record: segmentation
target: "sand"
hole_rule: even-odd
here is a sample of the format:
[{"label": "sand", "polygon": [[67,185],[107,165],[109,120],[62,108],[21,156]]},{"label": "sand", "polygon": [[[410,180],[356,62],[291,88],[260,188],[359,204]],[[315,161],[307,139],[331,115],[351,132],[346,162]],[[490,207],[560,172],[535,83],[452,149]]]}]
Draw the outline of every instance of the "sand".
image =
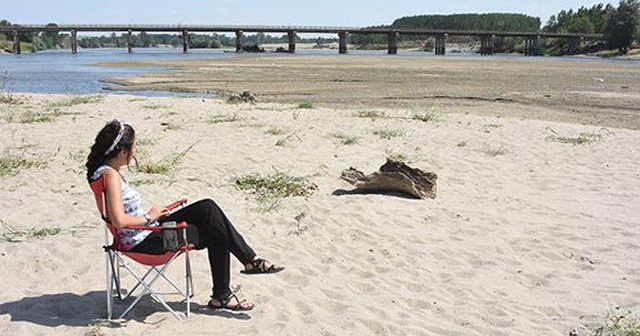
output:
[{"label": "sand", "polygon": [[[177,334],[314,335],[564,335],[590,321],[605,322],[604,314],[618,306],[637,312],[640,293],[640,209],[639,130],[584,123],[571,123],[521,116],[563,114],[564,108],[514,102],[470,102],[462,105],[437,102],[428,108],[398,106],[336,108],[317,103],[310,109],[300,109],[296,103],[228,104],[217,98],[153,98],[108,94],[94,102],[73,105],[69,96],[41,95],[20,96],[21,104],[1,104],[0,151],[4,157],[46,161],[46,166],[26,168],[0,178],[1,236],[0,245],[0,335],[173,335]],[[113,117],[123,117],[138,129],[140,160],[156,160],[194,145],[170,175],[154,175],[125,171],[129,180],[138,182],[145,206],[168,203],[184,196],[192,202],[208,196],[215,199],[259,254],[288,267],[278,275],[250,276],[240,274],[241,264],[232,261],[232,288],[258,306],[246,314],[205,309],[211,288],[206,252],[196,252],[192,259],[195,279],[194,315],[179,321],[146,297],[125,321],[106,322],[104,231],[84,175],[83,163],[97,131]],[[353,187],[338,178],[342,170],[353,167],[365,172],[376,171],[388,156],[405,159],[411,166],[439,174],[437,198],[421,200],[382,194],[344,194]],[[266,175],[278,172],[306,178],[318,188],[311,196],[285,198],[276,210],[261,213],[255,195],[234,188],[234,178],[253,173]],[[62,230],[43,237],[16,236],[42,228]],[[577,138],[583,133],[595,141],[577,146],[559,141]],[[50,121],[34,122],[34,112],[54,116]],[[439,116],[439,121],[421,122],[415,116]],[[178,296],[167,297],[172,306],[181,308]],[[385,140],[375,133],[396,135]],[[171,273],[180,279],[180,266]],[[379,115],[374,120],[358,115]],[[116,312],[126,306],[117,302]]]},{"label": "sand", "polygon": [[292,103],[309,102],[331,107],[357,109],[381,107],[392,108],[430,108],[435,105],[446,106],[449,112],[557,121],[634,129],[640,129],[640,68],[636,61],[563,60],[558,58],[506,56],[500,57],[430,56],[418,52],[408,56],[390,56],[330,55],[318,56],[284,55],[274,56],[249,54],[227,59],[137,62],[132,65],[168,66],[174,68],[171,72],[151,73],[135,77],[107,79],[107,82],[121,84],[118,88],[129,90],[166,90],[182,92],[210,92],[225,95],[248,91],[252,92],[264,102]]}]

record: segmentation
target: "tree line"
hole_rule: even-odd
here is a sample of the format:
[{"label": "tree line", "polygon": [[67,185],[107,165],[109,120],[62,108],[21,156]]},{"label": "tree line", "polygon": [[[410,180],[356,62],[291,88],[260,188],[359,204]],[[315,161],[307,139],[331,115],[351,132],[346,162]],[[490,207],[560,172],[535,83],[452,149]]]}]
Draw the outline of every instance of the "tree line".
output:
[{"label": "tree line", "polygon": [[600,45],[588,45],[575,40],[557,39],[548,46],[551,54],[567,54],[587,52],[591,49],[616,49],[621,53],[626,53],[633,43],[640,41],[639,29],[640,19],[640,2],[636,0],[621,0],[616,8],[611,5],[598,4],[589,8],[581,7],[576,10],[563,10],[550,18],[542,30],[546,32],[575,33],[593,33],[604,34],[607,43]]},{"label": "tree line", "polygon": [[[368,28],[415,29],[487,31],[549,32],[603,34],[606,40],[597,42],[572,39],[547,39],[537,46],[540,54],[558,55],[591,52],[607,49],[616,49],[620,53],[626,53],[633,44],[640,41],[640,0],[620,0],[618,7],[608,4],[598,4],[591,7],[563,10],[551,17],[542,28],[540,19],[522,14],[499,13],[481,14],[427,15],[410,16],[399,18],[390,25],[373,26]],[[32,33],[22,32],[19,39],[33,50],[68,48],[71,43],[71,36],[67,33],[50,32]],[[131,35],[130,42],[133,48],[164,46],[182,46],[182,34],[150,34],[145,31]],[[128,34],[118,34],[113,33],[107,36],[83,36],[78,38],[78,45],[83,48],[116,47],[127,47]],[[217,48],[235,45],[235,37],[230,37],[223,34],[195,34],[188,34],[190,48]],[[383,34],[350,34],[348,42],[362,48],[386,48],[387,36]],[[288,36],[284,35],[276,37],[262,33],[245,35],[243,44],[249,46],[258,46],[264,43],[288,43]],[[516,37],[498,37],[495,41],[495,52],[517,52],[524,48],[524,40]],[[434,39],[432,36],[405,35],[400,37],[399,47],[420,45],[424,50],[433,50]],[[332,42],[336,42],[338,38],[301,38],[296,35],[295,42],[315,43],[319,46]],[[0,34],[0,47],[11,41],[13,37]],[[477,42],[477,37],[460,38],[449,37],[460,42]],[[8,20],[1,20],[0,26],[13,26]],[[47,26],[56,27],[52,23]]]},{"label": "tree line", "polygon": [[[151,34],[144,32],[131,35],[130,42],[132,47],[137,48],[165,46],[178,47],[183,45],[182,34],[175,34],[157,33]],[[235,46],[236,38],[227,36],[223,34],[200,34],[190,33],[188,36],[188,44],[189,48],[218,48]],[[83,37],[78,40],[78,46],[85,48],[116,47],[127,47],[128,34],[117,35],[113,32],[110,36],[88,37]],[[288,43],[288,35],[274,36],[259,32],[255,34],[248,34],[243,36],[243,45],[250,46],[258,46],[265,43]],[[317,38],[302,38],[296,35],[294,38],[296,42],[305,43],[316,43],[321,44],[330,42],[333,39]]]},{"label": "tree line", "polygon": [[[520,14],[498,13],[490,13],[488,14],[464,14],[442,15],[424,15],[403,17],[395,20],[391,25],[370,27],[368,28],[401,29],[451,30],[466,31],[505,31],[534,32],[539,31],[541,23],[540,18]],[[432,50],[434,43],[433,37],[429,36],[412,35],[404,36],[400,35],[400,45],[422,45],[425,50]],[[354,35],[351,40],[352,43],[359,45],[382,45],[386,43],[387,35],[379,34],[374,35]],[[509,48],[503,47],[503,42],[508,40],[498,39],[495,46],[498,51],[505,50]],[[459,41],[472,42],[477,41],[477,37],[470,37],[466,38],[455,38]]]}]

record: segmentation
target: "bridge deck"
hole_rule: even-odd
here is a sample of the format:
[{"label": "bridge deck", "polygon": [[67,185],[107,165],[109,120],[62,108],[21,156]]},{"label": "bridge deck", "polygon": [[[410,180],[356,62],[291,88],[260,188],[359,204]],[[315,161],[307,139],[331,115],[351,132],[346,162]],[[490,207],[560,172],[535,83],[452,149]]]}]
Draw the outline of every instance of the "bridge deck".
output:
[{"label": "bridge deck", "polygon": [[370,28],[352,27],[327,27],[305,26],[277,26],[255,25],[180,25],[140,24],[72,24],[48,25],[27,24],[23,25],[5,26],[0,27],[0,32],[10,33],[15,30],[21,32],[50,32],[60,31],[69,32],[73,31],[80,32],[121,32],[134,31],[157,32],[179,32],[183,31],[194,32],[235,32],[239,31],[248,32],[286,33],[290,32],[303,33],[336,34],[347,32],[351,34],[383,34],[398,33],[402,35],[438,35],[461,36],[500,36],[554,38],[571,38],[604,39],[602,34],[563,33],[543,32],[471,31],[447,30],[419,29]]}]

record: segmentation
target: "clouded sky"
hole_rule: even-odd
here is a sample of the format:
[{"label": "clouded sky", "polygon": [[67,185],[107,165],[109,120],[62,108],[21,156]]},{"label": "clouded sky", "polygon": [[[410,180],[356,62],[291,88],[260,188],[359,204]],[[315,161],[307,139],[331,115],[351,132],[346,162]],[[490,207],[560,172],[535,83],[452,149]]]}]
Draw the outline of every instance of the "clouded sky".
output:
[{"label": "clouded sky", "polygon": [[[390,24],[398,17],[428,14],[478,13],[498,12],[505,13],[520,13],[541,18],[543,24],[553,15],[564,9],[576,9],[582,6],[590,7],[601,2],[596,1],[562,0],[469,0],[447,1],[393,0],[316,0],[312,1],[296,0],[193,0],[187,1],[165,0],[6,0],[0,7],[0,19],[6,19],[13,23],[30,24],[44,24],[52,22],[60,24],[100,23],[125,24],[141,23],[160,24],[288,25],[309,26],[360,27],[375,25]],[[600,1],[617,5],[617,1]]]}]

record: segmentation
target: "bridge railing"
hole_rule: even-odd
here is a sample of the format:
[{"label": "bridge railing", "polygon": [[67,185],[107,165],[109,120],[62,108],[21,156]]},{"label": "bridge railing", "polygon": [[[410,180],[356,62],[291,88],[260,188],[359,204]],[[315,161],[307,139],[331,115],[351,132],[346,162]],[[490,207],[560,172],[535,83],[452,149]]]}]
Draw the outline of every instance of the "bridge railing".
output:
[{"label": "bridge railing", "polygon": [[5,33],[14,31],[23,32],[71,31],[82,32],[136,31],[155,32],[177,32],[181,31],[198,32],[234,32],[238,31],[251,32],[274,32],[285,33],[289,32],[306,33],[336,34],[346,32],[353,34],[382,34],[397,33],[406,35],[459,36],[502,36],[540,38],[579,38],[600,40],[604,38],[603,34],[561,33],[548,32],[482,31],[439,30],[429,29],[406,29],[384,28],[340,27],[307,26],[249,25],[194,25],[172,24],[51,24],[44,25],[37,24],[22,24],[24,25],[0,26],[0,31]]}]

